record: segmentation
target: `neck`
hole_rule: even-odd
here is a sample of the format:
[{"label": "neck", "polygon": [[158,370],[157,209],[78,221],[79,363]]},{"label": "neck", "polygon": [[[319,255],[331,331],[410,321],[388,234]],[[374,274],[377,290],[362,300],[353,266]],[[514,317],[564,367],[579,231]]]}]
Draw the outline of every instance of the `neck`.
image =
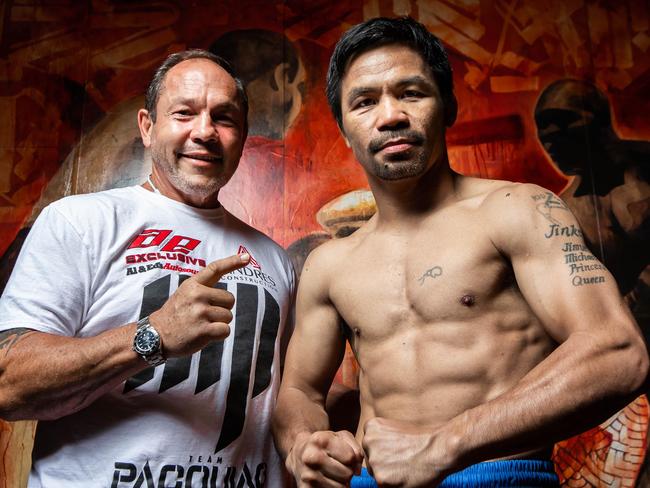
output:
[{"label": "neck", "polygon": [[218,199],[218,191],[205,196],[194,193],[185,193],[173,185],[168,178],[161,176],[160,172],[155,165],[152,165],[152,172],[147,179],[147,182],[142,185],[144,188],[172,199],[196,208],[203,208],[207,209],[220,207],[220,203]]},{"label": "neck", "polygon": [[367,173],[369,183],[377,205],[377,224],[407,223],[412,219],[421,219],[424,214],[434,212],[456,198],[456,181],[459,176],[450,169],[446,151],[437,162],[424,174],[417,177],[400,180],[383,180]]}]

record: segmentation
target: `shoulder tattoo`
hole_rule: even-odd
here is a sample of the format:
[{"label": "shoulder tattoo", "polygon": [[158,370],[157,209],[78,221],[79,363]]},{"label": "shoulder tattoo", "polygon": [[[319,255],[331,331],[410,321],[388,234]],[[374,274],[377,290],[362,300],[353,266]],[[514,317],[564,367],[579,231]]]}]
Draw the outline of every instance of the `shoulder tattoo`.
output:
[{"label": "shoulder tattoo", "polygon": [[560,225],[562,223],[555,218],[554,219],[553,213],[559,210],[567,211],[569,209],[562,200],[551,192],[546,192],[530,196],[536,203],[536,210],[547,220],[552,224]]},{"label": "shoulder tattoo", "polygon": [[574,224],[565,225],[562,221],[557,218],[559,212],[571,212],[566,204],[558,197],[551,192],[546,192],[530,196],[536,203],[536,209],[549,223],[549,227],[544,236],[547,239],[555,237],[575,237],[582,238],[583,234],[580,228]]}]

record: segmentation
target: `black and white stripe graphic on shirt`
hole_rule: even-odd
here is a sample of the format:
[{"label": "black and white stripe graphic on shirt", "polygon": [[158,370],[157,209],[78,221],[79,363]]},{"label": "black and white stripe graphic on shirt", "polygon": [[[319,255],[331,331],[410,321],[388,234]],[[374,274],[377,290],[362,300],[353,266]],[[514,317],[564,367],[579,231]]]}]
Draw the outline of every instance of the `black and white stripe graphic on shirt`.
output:
[{"label": "black and white stripe graphic on shirt", "polygon": [[[226,447],[241,435],[245,422],[245,415],[249,390],[249,380],[253,367],[253,357],[258,311],[260,305],[258,286],[245,283],[227,283],[218,282],[215,287],[228,290],[236,296],[235,318],[231,325],[234,335],[231,362],[230,382],[222,428],[215,449],[215,453]],[[251,398],[255,398],[269,386],[271,379],[271,367],[273,362],[276,339],[280,323],[280,309],[276,299],[264,288],[263,304],[264,308],[257,356],[254,366],[254,379]],[[199,354],[199,363],[195,386],[195,395],[221,380],[224,341],[219,341],[210,344],[195,354]],[[145,317],[161,307],[169,297],[172,275],[167,275],[148,284],[144,287],[140,314],[140,318]],[[159,367],[164,368],[158,392],[159,394],[187,380],[190,375],[192,356],[177,358],[171,358]],[[125,381],[123,393],[127,393],[153,380],[155,368],[151,367],[144,370]],[[191,275],[179,275],[179,285]]]}]

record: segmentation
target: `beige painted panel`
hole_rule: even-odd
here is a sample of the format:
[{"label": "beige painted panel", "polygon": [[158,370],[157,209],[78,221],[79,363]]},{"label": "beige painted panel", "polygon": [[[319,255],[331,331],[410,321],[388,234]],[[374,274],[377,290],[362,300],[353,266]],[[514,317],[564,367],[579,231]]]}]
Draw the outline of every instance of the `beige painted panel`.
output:
[{"label": "beige painted panel", "polygon": [[5,469],[4,476],[0,476],[0,488],[23,488],[27,486],[27,479],[31,463],[31,453],[33,446],[34,437],[37,421],[28,421],[8,422],[0,421],[0,454],[2,458],[1,462]]}]

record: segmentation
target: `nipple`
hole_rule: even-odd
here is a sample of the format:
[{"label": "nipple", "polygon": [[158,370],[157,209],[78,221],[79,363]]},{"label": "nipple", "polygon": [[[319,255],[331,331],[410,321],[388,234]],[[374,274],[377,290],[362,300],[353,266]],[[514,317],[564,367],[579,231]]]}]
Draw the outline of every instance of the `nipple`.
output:
[{"label": "nipple", "polygon": [[460,303],[465,306],[470,307],[475,304],[475,298],[473,295],[465,294],[467,295],[463,295],[460,299]]}]

